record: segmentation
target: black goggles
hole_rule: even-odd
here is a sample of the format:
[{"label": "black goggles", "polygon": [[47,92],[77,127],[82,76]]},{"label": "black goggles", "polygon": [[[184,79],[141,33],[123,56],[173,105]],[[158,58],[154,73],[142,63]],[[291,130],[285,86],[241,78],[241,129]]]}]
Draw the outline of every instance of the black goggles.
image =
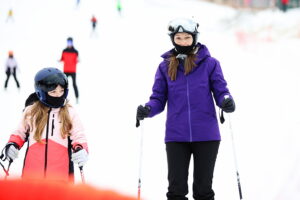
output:
[{"label": "black goggles", "polygon": [[44,91],[48,92],[53,90],[59,85],[65,89],[69,88],[68,87],[68,80],[65,74],[53,74],[49,76],[48,76],[42,80],[41,80],[37,82],[37,86],[41,88]]}]

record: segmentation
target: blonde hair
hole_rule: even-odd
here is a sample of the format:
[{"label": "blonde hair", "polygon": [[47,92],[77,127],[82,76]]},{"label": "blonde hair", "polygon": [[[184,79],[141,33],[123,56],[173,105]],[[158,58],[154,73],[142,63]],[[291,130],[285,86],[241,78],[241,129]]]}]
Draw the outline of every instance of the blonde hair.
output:
[{"label": "blonde hair", "polygon": [[[33,137],[37,142],[42,143],[43,143],[41,139],[42,135],[44,129],[47,124],[48,114],[48,110],[49,112],[50,108],[44,105],[39,101],[36,101],[32,106],[32,108],[25,114],[24,121],[28,117],[30,117],[30,123],[31,127],[35,127],[36,129]],[[70,131],[72,128],[72,124],[68,110],[68,106],[69,108],[70,106],[67,102],[66,105],[60,108],[59,114],[59,118],[61,121],[61,128],[60,133],[61,131],[61,136],[64,140],[67,136],[70,136]]]},{"label": "blonde hair", "polygon": [[[177,72],[179,64],[179,59],[175,57],[177,56],[175,54],[171,54],[168,60],[169,61],[168,70],[168,74],[171,80],[174,81],[176,80],[177,76]],[[184,62],[184,69],[185,73],[184,74],[186,75],[190,73],[196,65],[195,62],[196,58],[196,54],[192,53],[193,54],[188,54],[187,57]]]}]

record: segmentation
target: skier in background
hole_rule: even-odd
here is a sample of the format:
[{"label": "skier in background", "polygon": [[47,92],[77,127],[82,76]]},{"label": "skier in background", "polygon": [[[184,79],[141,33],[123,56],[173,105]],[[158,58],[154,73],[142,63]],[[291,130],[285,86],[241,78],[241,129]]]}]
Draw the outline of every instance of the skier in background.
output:
[{"label": "skier in background", "polygon": [[25,109],[18,127],[11,135],[7,144],[2,152],[6,152],[0,156],[3,161],[8,160],[11,162],[17,158],[18,154],[24,143],[28,141],[27,149],[22,172],[22,178],[27,179],[43,179],[67,182],[73,182],[74,178],[73,174],[74,170],[73,163],[78,164],[79,167],[83,166],[86,162],[88,158],[88,148],[83,126],[78,115],[74,109],[68,102],[67,98],[68,94],[68,81],[66,75],[61,71],[55,68],[45,68],[37,72],[34,79],[35,92],[30,95],[26,101]]},{"label": "skier in background", "polygon": [[80,0],[76,0],[76,7],[79,7],[80,3]]},{"label": "skier in background", "polygon": [[77,104],[78,103],[79,93],[76,81],[76,73],[77,69],[76,69],[79,58],[78,59],[79,54],[77,50],[74,47],[73,42],[73,38],[69,37],[67,39],[67,47],[63,50],[62,55],[60,61],[64,63],[64,67],[63,70],[67,77],[71,76],[74,90],[76,99]]},{"label": "skier in background", "polygon": [[18,89],[19,87],[20,89],[20,85],[16,75],[16,70],[17,72],[18,66],[16,60],[14,57],[13,51],[9,51],[8,53],[8,57],[6,63],[5,72],[7,77],[4,85],[4,89],[6,90],[8,85],[8,82],[11,75],[13,75],[14,78]]},{"label": "skier in background", "polygon": [[284,12],[286,12],[288,7],[289,1],[290,0],[281,0],[282,10]]},{"label": "skier in background", "polygon": [[92,27],[93,31],[95,31],[97,23],[97,20],[95,16],[93,15],[91,19]]},{"label": "skier in background", "polygon": [[193,155],[194,164],[193,181],[193,196],[195,200],[214,200],[214,192],[212,188],[213,175],[215,163],[221,138],[216,113],[214,99],[217,106],[226,112],[233,112],[235,109],[235,103],[227,87],[227,83],[224,79],[219,61],[211,56],[206,46],[197,42],[198,34],[198,24],[190,19],[175,19],[170,22],[168,28],[170,38],[174,48],[168,51],[162,55],[163,60],[160,64],[157,70],[150,100],[144,105],[138,106],[136,118],[137,122],[136,126],[139,127],[139,121],[147,117],[152,117],[160,113],[164,110],[167,102],[167,116],[165,138],[168,168],[168,179],[169,183],[167,195],[168,200],[187,200],[188,188],[188,173],[191,155]]},{"label": "skier in background", "polygon": [[122,13],[122,9],[121,0],[117,0],[117,6],[116,7],[119,14],[121,16]]},{"label": "skier in background", "polygon": [[7,15],[6,22],[10,21],[14,22],[13,13],[13,12],[12,8],[10,8]]}]

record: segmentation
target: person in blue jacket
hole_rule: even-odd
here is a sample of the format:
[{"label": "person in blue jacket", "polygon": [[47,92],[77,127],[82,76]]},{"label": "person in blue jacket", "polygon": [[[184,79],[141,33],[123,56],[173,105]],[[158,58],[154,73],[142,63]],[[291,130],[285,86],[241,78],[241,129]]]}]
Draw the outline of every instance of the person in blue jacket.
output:
[{"label": "person in blue jacket", "polygon": [[219,61],[212,57],[204,44],[197,42],[199,33],[197,23],[190,19],[175,19],[170,22],[168,27],[169,34],[174,48],[168,51],[162,55],[163,60],[160,64],[157,70],[150,100],[144,105],[137,106],[137,128],[139,125],[139,121],[147,117],[152,117],[162,112],[167,104],[167,116],[165,138],[168,167],[168,181],[169,183],[167,195],[168,200],[187,200],[188,188],[188,173],[191,156],[193,155],[194,164],[193,181],[193,198],[196,200],[214,200],[214,192],[212,188],[213,174],[219,146],[221,138],[215,108],[215,104],[225,112],[229,113],[235,111],[235,103],[229,91],[221,69]]}]

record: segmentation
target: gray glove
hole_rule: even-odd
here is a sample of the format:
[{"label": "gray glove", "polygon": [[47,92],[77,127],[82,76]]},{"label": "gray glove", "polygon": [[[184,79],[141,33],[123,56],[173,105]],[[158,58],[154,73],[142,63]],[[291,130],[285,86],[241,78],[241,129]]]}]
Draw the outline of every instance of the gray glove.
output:
[{"label": "gray glove", "polygon": [[11,161],[15,160],[18,156],[19,152],[19,150],[16,144],[14,143],[9,143],[6,148],[5,153],[6,151],[6,155],[9,159]]},{"label": "gray glove", "polygon": [[79,167],[85,166],[83,165],[87,162],[88,158],[88,154],[86,150],[84,149],[80,149],[82,150],[76,151],[73,153],[72,152],[71,161],[72,159],[73,163],[78,164]]}]

